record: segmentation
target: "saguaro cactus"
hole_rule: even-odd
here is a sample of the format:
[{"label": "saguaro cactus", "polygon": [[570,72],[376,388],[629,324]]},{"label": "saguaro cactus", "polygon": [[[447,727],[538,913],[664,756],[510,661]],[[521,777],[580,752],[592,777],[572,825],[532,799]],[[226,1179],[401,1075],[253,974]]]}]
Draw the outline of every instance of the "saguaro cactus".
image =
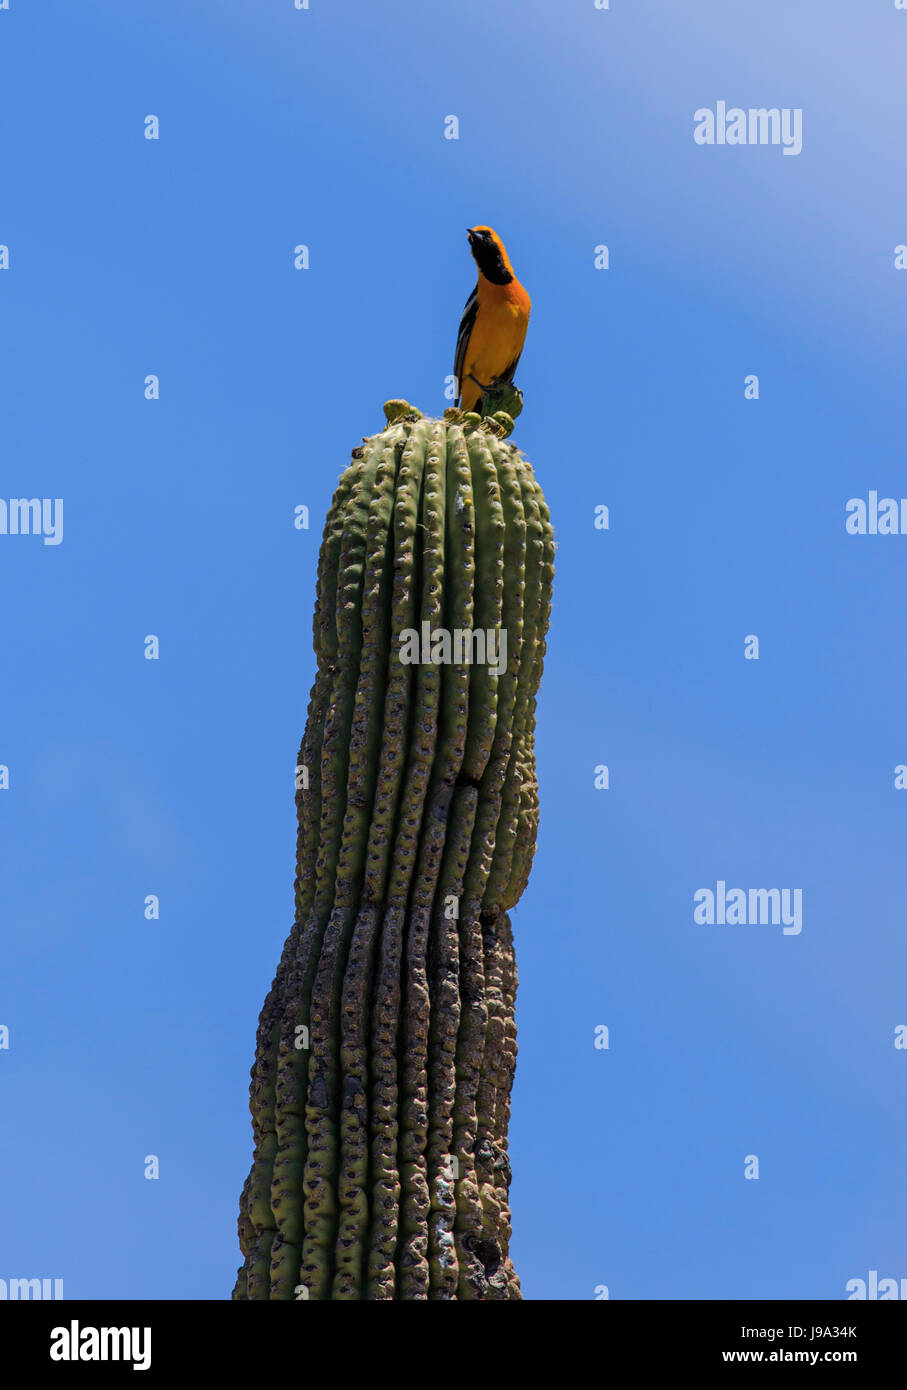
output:
[{"label": "saguaro cactus", "polygon": [[508,1123],[516,1054],[514,946],[508,913],[524,890],[534,852],[538,814],[534,753],[535,706],[549,619],[554,545],[547,507],[529,464],[507,439],[513,420],[447,411],[443,420],[423,418],[403,401],[386,405],[387,427],[355,450],[333,498],[320,551],[314,631],[317,668],[297,770],[298,841],[295,921],[260,1018],[250,1094],[256,1152],[240,1201],[239,1234],[243,1256],[234,1299],[518,1299],[519,1282],[510,1259]]}]

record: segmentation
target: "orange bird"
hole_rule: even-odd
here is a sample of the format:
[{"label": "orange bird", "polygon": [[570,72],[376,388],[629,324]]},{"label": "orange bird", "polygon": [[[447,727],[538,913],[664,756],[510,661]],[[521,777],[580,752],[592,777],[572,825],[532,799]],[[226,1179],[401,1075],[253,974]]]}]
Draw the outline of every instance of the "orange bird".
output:
[{"label": "orange bird", "polygon": [[478,268],[478,281],[465,306],[457,340],[454,370],[458,393],[456,404],[466,411],[476,410],[484,392],[497,383],[511,383],[523,349],[531,306],[529,295],[515,276],[504,245],[491,227],[478,226],[467,230],[471,252]]}]

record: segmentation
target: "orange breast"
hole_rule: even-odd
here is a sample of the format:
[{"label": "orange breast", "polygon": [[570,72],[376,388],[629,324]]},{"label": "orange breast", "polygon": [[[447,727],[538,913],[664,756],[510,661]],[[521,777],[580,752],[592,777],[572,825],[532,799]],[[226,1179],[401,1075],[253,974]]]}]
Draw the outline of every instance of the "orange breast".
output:
[{"label": "orange breast", "polygon": [[[504,286],[493,285],[481,277],[478,286],[478,309],[464,363],[464,379],[471,374],[485,385],[506,370],[520,355],[525,341],[531,304],[529,296],[523,287],[515,280]],[[464,396],[470,383],[463,381]]]}]

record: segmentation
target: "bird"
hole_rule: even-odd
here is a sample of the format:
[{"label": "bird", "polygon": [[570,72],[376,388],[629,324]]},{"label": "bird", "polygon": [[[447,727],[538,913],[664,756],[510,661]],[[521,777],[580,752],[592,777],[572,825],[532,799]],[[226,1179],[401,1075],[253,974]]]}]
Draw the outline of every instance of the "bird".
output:
[{"label": "bird", "polygon": [[475,410],[487,390],[498,384],[511,383],[524,346],[531,306],[529,294],[516,278],[503,243],[495,231],[486,225],[466,228],[470,249],[478,269],[477,284],[467,300],[461,321],[456,346],[454,372],[457,392],[456,405],[465,411]]}]

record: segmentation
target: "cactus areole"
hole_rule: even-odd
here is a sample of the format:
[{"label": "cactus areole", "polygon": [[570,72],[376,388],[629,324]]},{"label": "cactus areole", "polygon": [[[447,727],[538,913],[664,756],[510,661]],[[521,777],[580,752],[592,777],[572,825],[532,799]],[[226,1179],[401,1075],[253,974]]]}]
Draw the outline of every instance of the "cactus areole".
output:
[{"label": "cactus areole", "polygon": [[535,709],[550,609],[554,544],[548,510],[530,464],[507,439],[514,421],[502,411],[483,417],[449,409],[442,419],[426,419],[404,401],[386,405],[387,428],[357,447],[332,499],[319,558],[314,633],[317,668],[297,770],[298,837],[295,922],[260,1017],[251,1088],[255,1157],[240,1200],[239,1233],[243,1260],[232,1297],[238,1300],[520,1299],[520,1284],[510,1258],[508,1123],[516,1055],[514,947],[509,914],[526,885],[535,846],[539,810],[534,755]]}]

